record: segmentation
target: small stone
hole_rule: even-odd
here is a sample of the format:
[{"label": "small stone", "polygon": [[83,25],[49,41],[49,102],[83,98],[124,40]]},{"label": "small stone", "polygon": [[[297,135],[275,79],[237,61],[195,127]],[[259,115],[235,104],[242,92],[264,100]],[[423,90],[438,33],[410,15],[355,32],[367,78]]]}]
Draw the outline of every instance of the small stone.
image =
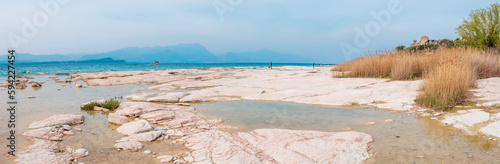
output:
[{"label": "small stone", "polygon": [[178,159],[173,162],[173,163],[177,164],[184,163],[186,161],[179,159]]},{"label": "small stone", "polygon": [[107,108],[97,107],[99,106],[94,106],[94,111],[105,111],[103,110]]},{"label": "small stone", "polygon": [[63,125],[62,127],[63,129],[68,131],[72,129],[72,127],[68,125]]},{"label": "small stone", "polygon": [[83,87],[82,84],[76,83],[75,86],[77,88],[82,88]]},{"label": "small stone", "polygon": [[191,163],[195,161],[194,157],[190,156],[186,156],[188,157],[184,157],[184,160],[189,163]]},{"label": "small stone", "polygon": [[366,123],[369,125],[375,125],[377,123],[374,121]]},{"label": "small stone", "polygon": [[91,134],[94,134],[94,131],[91,131]]},{"label": "small stone", "polygon": [[77,158],[81,158],[86,156],[90,153],[85,149],[77,149],[71,152],[72,156],[76,157]]},{"label": "small stone", "polygon": [[430,119],[432,120],[437,120],[439,119],[434,117],[432,118]]},{"label": "small stone", "polygon": [[432,116],[440,116],[442,114],[440,113],[436,113]]},{"label": "small stone", "polygon": [[28,96],[29,99],[37,98],[35,96]]},{"label": "small stone", "polygon": [[82,130],[83,129],[75,128],[73,129],[76,131],[81,132]]},{"label": "small stone", "polygon": [[425,158],[425,156],[415,156],[418,158]]},{"label": "small stone", "polygon": [[353,129],[349,127],[345,128],[345,130],[352,131]]},{"label": "small stone", "polygon": [[169,155],[161,155],[163,156],[158,156],[156,159],[160,160],[161,163],[166,163],[170,162],[174,160],[174,157]]},{"label": "small stone", "polygon": [[402,124],[407,124],[407,122],[402,122]]},{"label": "small stone", "polygon": [[152,152],[151,150],[147,150],[145,151],[144,152],[144,153],[149,154],[153,153]]},{"label": "small stone", "polygon": [[394,120],[392,119],[386,119],[385,122],[394,122]]},{"label": "small stone", "polygon": [[69,136],[74,135],[74,132],[70,131],[66,131],[62,132],[64,135],[68,135]]}]

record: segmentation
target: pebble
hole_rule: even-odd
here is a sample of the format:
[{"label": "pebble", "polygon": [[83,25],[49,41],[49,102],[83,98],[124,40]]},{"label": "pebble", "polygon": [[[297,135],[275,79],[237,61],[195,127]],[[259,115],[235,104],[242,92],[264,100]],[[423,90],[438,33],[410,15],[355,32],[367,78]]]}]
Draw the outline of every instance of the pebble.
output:
[{"label": "pebble", "polygon": [[370,125],[375,125],[377,123],[374,121],[366,123]]},{"label": "pebble", "polygon": [[402,124],[408,124],[406,122],[402,122]]},{"label": "pebble", "polygon": [[145,150],[144,153],[149,154],[153,153],[152,152],[151,150]]},{"label": "pebble", "polygon": [[437,120],[439,119],[434,117],[432,118],[430,119],[432,120]]},{"label": "pebble", "polygon": [[71,126],[67,125],[63,125],[62,129],[63,128],[65,130],[71,130],[73,128]]},{"label": "pebble", "polygon": [[385,122],[394,122],[394,120],[392,119],[386,119]]},{"label": "pebble", "polygon": [[415,156],[418,158],[425,158],[425,156]]},{"label": "pebble", "polygon": [[29,99],[36,98],[35,96],[28,96]]},{"label": "pebble", "polygon": [[76,131],[81,132],[82,130],[83,129],[75,128],[73,129]]},{"label": "pebble", "polygon": [[350,131],[353,130],[352,128],[348,127],[344,129]]}]

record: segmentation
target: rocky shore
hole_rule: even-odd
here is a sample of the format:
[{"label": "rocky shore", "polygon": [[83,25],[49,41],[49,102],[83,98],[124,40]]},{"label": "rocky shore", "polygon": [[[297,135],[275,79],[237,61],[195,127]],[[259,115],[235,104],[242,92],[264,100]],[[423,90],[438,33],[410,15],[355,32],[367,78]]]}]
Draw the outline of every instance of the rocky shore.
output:
[{"label": "rocky shore", "polygon": [[[336,78],[340,73],[330,71],[331,67],[316,67],[313,71],[312,67],[278,67],[274,69],[262,68],[231,68],[185,69],[150,71],[129,71],[84,73],[72,74],[68,81],[84,81],[89,86],[109,86],[129,84],[136,85],[153,85],[139,92],[126,96],[131,102],[122,102],[117,110],[111,111],[106,110],[108,122],[117,125],[116,131],[124,137],[115,141],[114,146],[118,151],[143,151],[151,154],[151,150],[143,150],[145,143],[161,140],[166,140],[183,144],[187,151],[182,154],[159,154],[153,156],[160,162],[188,163],[364,163],[372,154],[370,144],[374,139],[368,134],[353,131],[341,132],[330,132],[278,129],[259,129],[242,132],[233,132],[234,127],[227,125],[221,119],[208,119],[199,114],[197,109],[189,105],[193,103],[248,100],[278,101],[317,105],[344,106],[360,105],[377,107],[382,109],[414,113],[437,120],[436,123],[446,124],[461,129],[470,134],[485,134],[496,140],[500,138],[500,78],[480,79],[478,87],[474,92],[474,98],[469,100],[474,104],[455,109],[451,112],[438,112],[416,106],[414,100],[419,91],[420,80],[412,81],[394,81],[386,79],[366,78]],[[55,115],[28,125],[33,129],[22,134],[33,139],[34,144],[20,155],[17,160],[21,163],[30,163],[41,154],[46,162],[74,163],[85,154],[82,149],[76,153],[70,148],[54,149],[65,136],[78,135],[72,126],[83,123],[84,118],[77,115]],[[37,150],[45,153],[36,154]]]}]

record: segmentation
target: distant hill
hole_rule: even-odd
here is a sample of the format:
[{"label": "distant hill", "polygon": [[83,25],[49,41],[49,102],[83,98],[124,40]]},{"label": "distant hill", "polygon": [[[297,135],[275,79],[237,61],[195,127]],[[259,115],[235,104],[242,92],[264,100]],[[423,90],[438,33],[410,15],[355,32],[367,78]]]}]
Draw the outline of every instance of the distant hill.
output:
[{"label": "distant hill", "polygon": [[[15,56],[16,62],[19,63],[25,63],[40,62],[59,61],[67,61],[72,60],[72,58],[68,56],[62,55],[34,55],[27,53],[16,53]],[[7,55],[0,55],[0,62],[1,64],[5,64],[6,63],[8,59]]]},{"label": "distant hill", "polygon": [[141,62],[139,63],[150,62],[156,60],[162,63],[194,63],[213,62],[217,62],[218,58],[210,52],[203,46],[199,44],[178,44],[180,45],[160,47],[160,46],[155,47],[151,47],[139,48],[133,47],[120,49],[104,53],[91,55],[86,55],[81,58],[81,60],[96,59],[106,57],[108,57],[119,60],[124,60],[128,62]]},{"label": "distant hill", "polygon": [[224,62],[237,62],[235,63],[244,62],[274,62],[279,63],[277,62],[290,63],[305,63],[314,62],[314,60],[313,59],[291,54],[286,54],[269,50],[267,49],[263,49],[258,51],[253,52],[235,53],[228,53],[225,55],[221,57],[221,61]]},{"label": "distant hill", "polygon": [[69,61],[59,61],[41,62],[30,62],[25,64],[78,64],[76,63],[80,64],[95,63],[101,64],[102,63],[126,63],[125,60],[115,60],[111,58],[104,58],[100,59],[95,59],[87,60]]},{"label": "distant hill", "polygon": [[[150,63],[156,60],[162,63],[245,63],[270,62],[270,61],[278,63],[307,63],[314,62],[313,59],[296,55],[281,53],[266,49],[258,50],[260,51],[237,53],[228,53],[220,57],[214,55],[203,46],[197,43],[192,44],[180,44],[172,46],[142,47],[144,48],[132,47],[124,48],[102,53],[73,55],[43,55],[21,54],[16,54],[16,62],[21,63],[46,62],[50,62],[54,61],[61,62],[69,61],[73,62],[82,61],[94,60],[106,58],[111,62],[115,62],[112,60],[121,60],[130,63]],[[7,62],[7,55],[0,55],[0,62]]]}]

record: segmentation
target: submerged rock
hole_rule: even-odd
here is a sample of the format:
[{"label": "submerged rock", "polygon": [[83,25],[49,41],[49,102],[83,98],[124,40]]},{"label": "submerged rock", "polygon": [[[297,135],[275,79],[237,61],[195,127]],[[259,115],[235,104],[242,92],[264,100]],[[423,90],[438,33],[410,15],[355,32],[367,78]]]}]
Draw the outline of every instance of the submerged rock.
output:
[{"label": "submerged rock", "polygon": [[34,144],[30,146],[24,151],[20,152],[17,156],[16,162],[19,162],[19,164],[45,164],[54,163],[62,164],[66,163],[69,164],[75,158],[73,157],[72,157],[70,153],[62,151],[52,151],[53,149],[58,147],[58,142],[44,140],[38,139],[34,139],[33,142]]},{"label": "submerged rock", "polygon": [[480,131],[486,134],[494,136],[500,138],[500,121],[495,121],[497,122],[494,122],[490,124],[485,127],[481,128]]},{"label": "submerged rock", "polygon": [[373,141],[372,137],[368,134],[357,132],[327,132],[294,130],[271,129],[259,129],[249,132],[241,132],[236,134],[232,134],[216,130],[195,134],[187,138],[187,142],[186,147],[192,150],[192,155],[196,162],[203,163],[361,163],[365,160],[370,157],[368,144]]},{"label": "submerged rock", "polygon": [[119,115],[120,114],[113,113],[109,113],[108,116],[108,122],[114,123],[120,125],[124,124],[129,122],[129,119],[127,117]]},{"label": "submerged rock", "polygon": [[116,142],[134,141],[153,141],[155,140],[162,135],[163,135],[163,131],[154,131],[150,132],[136,134],[133,134],[127,137],[122,138]]},{"label": "submerged rock", "polygon": [[125,142],[120,142],[114,145],[115,147],[119,149],[133,151],[137,151],[143,148],[144,146],[145,145],[137,141],[127,141]]},{"label": "submerged rock", "polygon": [[176,158],[174,156],[166,155],[161,155],[163,156],[158,156],[156,159],[160,160],[161,163],[167,163],[172,161]]},{"label": "submerged rock", "polygon": [[44,128],[36,129],[25,132],[22,135],[29,137],[31,137],[43,139],[58,141],[63,140],[63,135],[64,137],[63,131],[64,130],[53,127],[46,127]]},{"label": "submerged rock", "polygon": [[84,122],[84,117],[83,115],[69,114],[56,114],[58,115],[53,115],[45,119],[31,123],[29,126],[29,128],[38,128],[52,126],[69,125],[80,124]]},{"label": "submerged rock", "polygon": [[125,135],[130,135],[148,131],[153,130],[153,128],[151,124],[148,121],[144,120],[137,120],[139,121],[130,122],[126,123],[121,126],[117,128],[117,132],[118,132]]}]

